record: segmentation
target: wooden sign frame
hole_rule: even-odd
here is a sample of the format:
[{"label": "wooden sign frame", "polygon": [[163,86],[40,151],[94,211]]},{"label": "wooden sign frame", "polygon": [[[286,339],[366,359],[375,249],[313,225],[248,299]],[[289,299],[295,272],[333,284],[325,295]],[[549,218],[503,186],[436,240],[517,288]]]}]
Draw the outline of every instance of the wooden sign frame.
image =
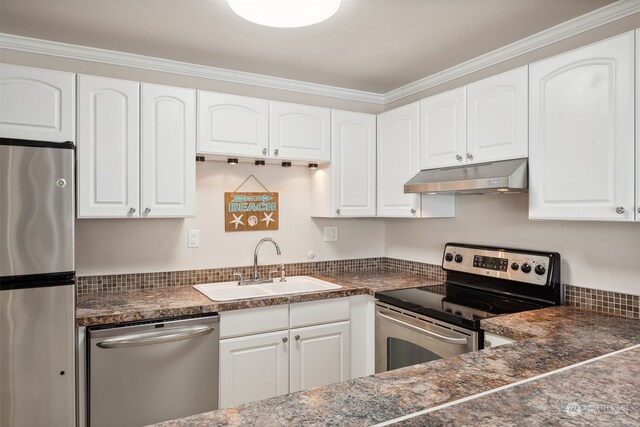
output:
[{"label": "wooden sign frame", "polygon": [[276,192],[224,192],[225,219],[225,232],[256,231],[279,230],[279,194]]}]

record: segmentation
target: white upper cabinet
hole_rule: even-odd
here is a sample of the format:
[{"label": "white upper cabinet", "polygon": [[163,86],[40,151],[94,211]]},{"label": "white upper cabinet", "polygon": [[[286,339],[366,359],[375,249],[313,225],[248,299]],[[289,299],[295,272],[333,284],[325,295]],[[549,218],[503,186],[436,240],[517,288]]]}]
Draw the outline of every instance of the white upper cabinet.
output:
[{"label": "white upper cabinet", "polygon": [[284,160],[299,160],[325,163],[330,161],[330,110],[325,108],[280,102],[270,101],[270,156]]},{"label": "white upper cabinet", "polygon": [[78,75],[78,139],[77,143],[78,179],[78,217],[139,217],[139,83],[93,76]]},{"label": "white upper cabinet", "polygon": [[195,90],[142,83],[141,88],[141,213],[142,217],[182,217],[195,215],[195,107],[196,101]]},{"label": "white upper cabinet", "polygon": [[269,154],[269,100],[202,91],[198,91],[198,133],[197,138],[198,144],[197,153],[219,155],[231,155],[253,157],[263,157]]},{"label": "white upper cabinet", "polygon": [[528,68],[526,66],[467,85],[467,149],[464,155],[469,163],[482,163],[491,161],[524,158],[528,157]]},{"label": "white upper cabinet", "polygon": [[631,32],[530,65],[530,199],[529,217],[535,219],[634,220],[634,200],[634,33]]},{"label": "white upper cabinet", "polygon": [[420,169],[428,169],[527,157],[528,149],[527,119],[528,115],[528,84],[527,66],[525,66],[446,92],[425,99],[420,102],[421,128],[420,159]]},{"label": "white upper cabinet", "polygon": [[75,141],[75,74],[64,72],[24,67],[4,64],[0,64],[0,137],[55,142]]},{"label": "white upper cabinet", "polygon": [[420,217],[420,198],[418,194],[404,194],[404,184],[419,171],[419,104],[415,102],[377,115],[377,215],[383,217]]},{"label": "white upper cabinet", "polygon": [[465,88],[461,87],[456,89],[427,98],[420,101],[420,125],[421,129],[420,146],[420,170],[444,167],[465,163],[466,143],[466,129]]},{"label": "white upper cabinet", "polygon": [[331,127],[331,164],[311,172],[311,215],[322,217],[360,217],[375,216],[376,212],[376,116],[372,114],[332,110]]}]

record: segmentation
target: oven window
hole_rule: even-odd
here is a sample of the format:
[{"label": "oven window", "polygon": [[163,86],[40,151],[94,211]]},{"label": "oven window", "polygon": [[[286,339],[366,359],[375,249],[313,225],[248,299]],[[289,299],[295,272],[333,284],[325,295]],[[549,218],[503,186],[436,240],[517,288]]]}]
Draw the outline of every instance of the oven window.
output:
[{"label": "oven window", "polygon": [[391,370],[413,365],[435,360],[441,359],[442,357],[431,351],[408,341],[396,338],[390,337],[387,340],[387,361],[388,365],[387,369]]}]

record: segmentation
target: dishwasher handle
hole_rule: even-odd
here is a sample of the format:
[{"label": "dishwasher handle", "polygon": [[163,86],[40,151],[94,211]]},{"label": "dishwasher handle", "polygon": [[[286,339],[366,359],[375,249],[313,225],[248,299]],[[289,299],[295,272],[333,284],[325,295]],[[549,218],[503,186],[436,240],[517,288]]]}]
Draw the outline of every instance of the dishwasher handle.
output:
[{"label": "dishwasher handle", "polygon": [[105,349],[134,347],[158,344],[178,341],[190,339],[206,335],[212,333],[215,329],[214,327],[204,326],[193,326],[182,328],[174,329],[167,331],[155,331],[131,334],[111,339],[106,340],[96,343],[97,347]]}]

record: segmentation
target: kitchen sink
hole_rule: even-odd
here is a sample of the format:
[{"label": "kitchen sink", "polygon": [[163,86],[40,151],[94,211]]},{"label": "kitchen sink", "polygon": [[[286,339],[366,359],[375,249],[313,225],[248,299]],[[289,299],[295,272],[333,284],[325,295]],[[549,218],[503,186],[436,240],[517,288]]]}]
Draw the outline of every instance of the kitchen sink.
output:
[{"label": "kitchen sink", "polygon": [[193,287],[213,301],[225,301],[283,295],[298,293],[314,292],[340,289],[343,286],[306,276],[294,276],[286,278],[286,282],[279,282],[278,278],[272,283],[252,284],[239,286],[236,281],[230,282],[223,282],[194,285]]}]

